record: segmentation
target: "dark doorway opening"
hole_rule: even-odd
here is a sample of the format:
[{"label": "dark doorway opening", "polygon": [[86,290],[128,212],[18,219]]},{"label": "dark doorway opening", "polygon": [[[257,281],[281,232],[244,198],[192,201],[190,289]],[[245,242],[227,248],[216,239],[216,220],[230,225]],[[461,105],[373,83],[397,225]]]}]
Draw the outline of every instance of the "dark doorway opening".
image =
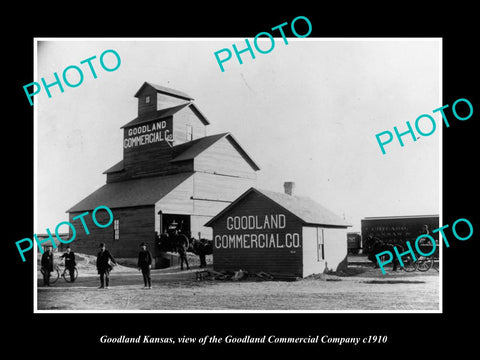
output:
[{"label": "dark doorway opening", "polygon": [[190,215],[171,214],[167,214],[161,213],[161,229],[162,233],[166,231],[170,233],[174,232],[176,230],[190,238],[191,233],[190,220]]}]

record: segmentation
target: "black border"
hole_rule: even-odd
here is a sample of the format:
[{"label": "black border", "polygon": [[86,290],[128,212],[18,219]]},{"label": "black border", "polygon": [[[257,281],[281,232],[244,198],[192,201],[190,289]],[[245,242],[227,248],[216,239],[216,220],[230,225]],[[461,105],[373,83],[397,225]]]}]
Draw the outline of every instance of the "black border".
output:
[{"label": "black border", "polygon": [[[282,352],[292,349],[298,355],[301,348],[318,350],[318,356],[329,350],[358,355],[366,351],[373,351],[389,356],[387,351],[402,351],[413,356],[419,347],[428,356],[459,345],[464,352],[474,347],[475,334],[467,325],[475,310],[475,257],[478,252],[477,236],[478,216],[473,210],[476,177],[475,137],[480,110],[475,80],[479,79],[476,52],[478,41],[475,36],[474,8],[460,3],[452,4],[447,11],[443,5],[425,9],[403,3],[385,5],[380,8],[374,6],[342,4],[337,10],[313,3],[298,9],[280,4],[263,9],[243,3],[214,5],[201,4],[198,10],[184,3],[184,9],[152,8],[141,3],[136,11],[122,4],[111,4],[104,10],[92,5],[61,12],[61,8],[29,8],[19,21],[18,34],[5,40],[10,55],[4,55],[7,83],[6,106],[11,108],[4,122],[4,170],[7,195],[5,247],[8,268],[16,274],[11,288],[12,277],[4,283],[9,312],[14,316],[7,326],[7,346],[17,350],[28,343],[38,348],[48,348],[53,344],[71,346],[80,352],[103,353],[122,352],[139,346],[99,344],[98,339],[103,334],[137,336],[141,334],[172,337],[184,335],[199,337],[209,334],[222,335],[258,335],[299,336],[312,335],[351,336],[388,335],[388,344],[370,346],[288,345],[260,347],[268,351],[278,350]],[[23,264],[13,242],[33,234],[33,113],[26,100],[22,86],[33,81],[33,37],[253,37],[257,34],[300,15],[308,17],[314,27],[310,37],[443,37],[443,72],[444,104],[451,104],[459,98],[468,98],[474,106],[474,116],[466,122],[451,120],[451,127],[443,130],[443,200],[444,224],[451,224],[458,218],[467,218],[473,223],[475,231],[473,238],[465,242],[453,240],[444,252],[444,314],[95,314],[33,314],[32,252]],[[260,345],[204,347],[189,345],[189,350],[258,350]],[[140,350],[160,354],[165,351],[179,352],[181,345],[148,346]]]}]

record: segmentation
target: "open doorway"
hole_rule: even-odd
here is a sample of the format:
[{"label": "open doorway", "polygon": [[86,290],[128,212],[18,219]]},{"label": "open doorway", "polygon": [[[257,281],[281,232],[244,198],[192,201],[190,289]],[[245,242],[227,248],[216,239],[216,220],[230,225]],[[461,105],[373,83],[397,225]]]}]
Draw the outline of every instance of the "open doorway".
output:
[{"label": "open doorway", "polygon": [[166,231],[171,234],[176,230],[190,238],[191,232],[190,215],[170,214],[166,214],[162,213],[160,214],[161,218],[161,233],[164,233]]}]

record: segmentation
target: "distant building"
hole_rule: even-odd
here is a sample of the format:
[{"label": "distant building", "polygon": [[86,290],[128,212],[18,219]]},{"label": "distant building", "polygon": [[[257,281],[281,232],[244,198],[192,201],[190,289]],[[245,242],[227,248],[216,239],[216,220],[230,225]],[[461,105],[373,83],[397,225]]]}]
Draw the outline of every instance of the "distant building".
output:
[{"label": "distant building", "polygon": [[[54,252],[61,251],[62,251],[70,244],[68,243],[64,243],[58,240],[58,237],[59,237],[66,242],[68,242],[70,238],[68,233],[59,233],[57,238],[57,235],[55,234],[51,237],[47,234],[37,234],[37,237],[40,242],[48,238],[53,238],[54,239],[56,248],[53,248],[53,246],[51,240],[50,241],[46,241],[42,246],[43,252],[44,252],[49,248],[51,247]],[[37,252],[40,253],[40,248],[36,245]]]},{"label": "distant building", "polygon": [[[193,102],[193,98],[182,92],[145,82],[134,96],[138,98],[138,116],[121,127],[124,133],[123,146],[123,159],[105,171],[107,183],[67,210],[71,223],[73,218],[100,205],[107,205],[112,211],[114,216],[113,225],[103,229],[94,225],[90,217],[85,217],[90,234],[86,234],[82,226],[76,226],[77,236],[72,245],[76,251],[94,254],[98,251],[98,244],[104,242],[116,257],[133,257],[137,255],[139,243],[146,242],[151,249],[155,249],[155,233],[161,234],[173,221],[181,227],[183,232],[197,238],[212,239],[212,230],[203,225],[247,189],[254,185],[259,167],[230,133],[225,133],[206,136],[209,122]],[[97,212],[97,220],[101,223],[106,223],[108,214],[104,211],[105,219]]]},{"label": "distant building", "polygon": [[264,272],[280,277],[304,277],[330,270],[337,271],[347,266],[347,227],[351,226],[341,218],[310,199],[293,195],[293,183],[286,183],[285,194],[253,188],[249,189],[205,224],[213,228],[213,249],[214,271],[235,271],[242,270],[255,273]]}]

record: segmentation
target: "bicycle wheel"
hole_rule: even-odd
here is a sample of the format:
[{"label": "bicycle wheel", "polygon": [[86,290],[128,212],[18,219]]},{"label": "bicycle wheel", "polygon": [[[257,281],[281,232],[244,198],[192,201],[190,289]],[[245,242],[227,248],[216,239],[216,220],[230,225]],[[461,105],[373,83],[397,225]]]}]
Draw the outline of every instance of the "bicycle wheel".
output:
[{"label": "bicycle wheel", "polygon": [[426,272],[427,271],[433,266],[433,262],[434,262],[433,258],[421,257],[417,262],[417,269],[422,272]]},{"label": "bicycle wheel", "polygon": [[411,256],[409,256],[403,260],[404,266],[403,265],[402,269],[407,272],[412,272],[416,270],[417,268],[417,264],[413,259]]},{"label": "bicycle wheel", "polygon": [[[65,270],[62,275],[62,276],[66,282],[71,282],[71,276],[70,271],[69,269],[65,269]],[[78,276],[78,271],[75,267],[74,269],[74,280],[76,280]]]},{"label": "bicycle wheel", "polygon": [[50,276],[49,283],[52,284],[56,283],[60,276],[60,274],[58,269],[59,268],[55,269],[50,273]]}]

